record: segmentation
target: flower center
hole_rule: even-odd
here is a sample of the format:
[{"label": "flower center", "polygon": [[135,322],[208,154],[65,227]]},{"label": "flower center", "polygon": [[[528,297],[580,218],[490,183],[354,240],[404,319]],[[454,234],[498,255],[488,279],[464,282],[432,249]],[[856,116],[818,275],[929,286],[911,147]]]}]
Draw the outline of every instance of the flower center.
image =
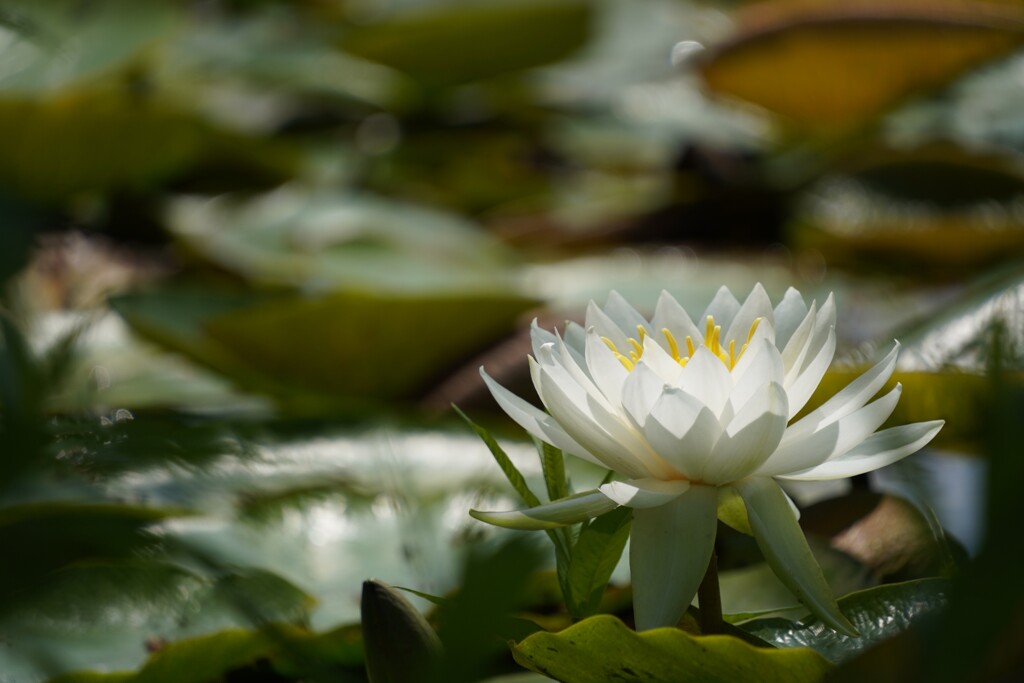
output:
[{"label": "flower center", "polygon": [[[751,325],[746,341],[736,352],[736,340],[730,340],[727,347],[721,343],[721,326],[715,324],[713,316],[709,315],[706,319],[706,330],[702,344],[721,360],[728,370],[732,370],[745,352],[762,318],[756,318]],[[611,340],[606,337],[601,338],[628,371],[632,371],[643,355],[644,349],[644,341],[648,334],[647,330],[641,325],[637,325],[637,338],[629,337],[627,341],[631,348],[627,350],[628,355],[621,352]],[[683,356],[679,342],[666,327],[660,331],[666,339],[669,353],[675,361],[684,367],[695,353],[696,349],[693,340],[689,335],[684,339],[687,355]]]}]

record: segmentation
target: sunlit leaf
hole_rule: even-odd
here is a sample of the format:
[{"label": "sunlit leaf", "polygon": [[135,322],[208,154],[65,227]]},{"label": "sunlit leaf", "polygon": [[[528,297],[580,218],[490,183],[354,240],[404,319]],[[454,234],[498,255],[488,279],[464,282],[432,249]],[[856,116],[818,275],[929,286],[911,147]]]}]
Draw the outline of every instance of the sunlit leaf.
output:
[{"label": "sunlit leaf", "polygon": [[798,622],[777,618],[752,621],[742,625],[743,629],[781,648],[812,647],[832,662],[840,663],[876,644],[898,634],[946,605],[951,582],[945,579],[924,579],[898,584],[888,584],[851,594],[838,601],[843,612],[860,632],[860,637],[848,637],[825,627],[814,617]]},{"label": "sunlit leaf", "polygon": [[739,16],[741,28],[731,41],[717,48],[702,65],[702,76],[714,90],[751,101],[782,114],[802,126],[832,128],[856,125],[910,96],[942,86],[970,68],[1009,53],[1024,37],[1024,16],[1015,4],[936,1],[931,3],[866,1],[854,3],[768,3]]},{"label": "sunlit leaf", "polygon": [[609,681],[638,682],[656,681],[726,683],[742,680],[775,681],[787,683],[821,681],[831,667],[825,659],[811,649],[759,649],[731,636],[693,636],[674,628],[663,628],[637,634],[612,616],[596,616],[585,620],[559,633],[537,633],[513,647],[513,653],[519,663],[530,669],[567,683],[605,683]]},{"label": "sunlit leaf", "polygon": [[598,517],[584,525],[573,547],[566,575],[566,584],[569,590],[567,597],[569,613],[578,618],[595,614],[609,580],[620,558],[629,536],[631,512],[629,508],[621,507]]}]

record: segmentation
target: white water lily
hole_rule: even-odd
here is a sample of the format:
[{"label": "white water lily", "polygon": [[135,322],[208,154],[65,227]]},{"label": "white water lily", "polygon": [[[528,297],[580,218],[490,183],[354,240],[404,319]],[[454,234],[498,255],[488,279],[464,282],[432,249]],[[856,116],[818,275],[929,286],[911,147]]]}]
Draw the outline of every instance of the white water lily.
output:
[{"label": "white water lily", "polygon": [[822,405],[795,421],[831,364],[835,348],[835,305],[831,294],[820,308],[813,301],[809,308],[798,291],[790,288],[775,308],[759,283],[741,305],[728,288],[721,288],[696,325],[673,297],[663,291],[650,322],[614,291],[603,308],[590,302],[584,327],[570,322],[563,337],[533,325],[533,355],[529,359],[533,382],[546,413],[505,389],[480,369],[485,382],[502,409],[533,436],[571,454],[610,469],[623,478],[587,492],[528,509],[508,512],[470,512],[478,519],[500,526],[522,529],[546,529],[582,521],[623,505],[633,508],[630,559],[637,630],[674,625],[694,598],[713,552],[719,504],[740,494],[750,528],[769,564],[787,587],[822,621],[842,633],[857,634],[838,607],[799,526],[796,509],[775,480],[820,480],[850,477],[893,463],[925,446],[941,428],[943,421],[917,423],[877,431],[894,409],[901,391],[900,385],[869,403],[890,378],[896,363],[898,344],[877,364]]}]

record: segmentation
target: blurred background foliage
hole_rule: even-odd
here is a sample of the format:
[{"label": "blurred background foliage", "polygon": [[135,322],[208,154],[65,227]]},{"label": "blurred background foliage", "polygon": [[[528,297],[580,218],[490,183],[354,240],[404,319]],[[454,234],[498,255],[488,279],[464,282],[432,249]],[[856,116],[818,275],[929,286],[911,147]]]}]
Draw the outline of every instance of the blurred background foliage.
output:
[{"label": "blurred background foliage", "polygon": [[[960,665],[928,669],[935,678],[997,677],[1020,671],[1021,597],[1012,559],[1021,544],[1012,525],[1024,476],[1014,461],[1024,338],[1024,8],[1013,0],[466,0],[7,0],[0,9],[0,266],[3,331],[0,362],[0,680],[365,680],[358,626],[360,583],[371,575],[430,594],[507,592],[500,609],[523,608],[545,629],[568,626],[552,577],[525,560],[505,587],[486,583],[480,568],[509,552],[464,513],[485,498],[507,505],[509,492],[474,435],[450,420],[453,401],[509,438],[508,454],[535,484],[542,474],[534,455],[496,415],[475,373],[482,363],[506,385],[527,388],[528,320],[556,326],[614,288],[648,309],[663,288],[698,310],[722,283],[742,292],[760,280],[776,299],[791,284],[820,300],[831,290],[839,297],[842,356],[820,390],[831,394],[896,336],[905,345],[896,378],[907,388],[893,421],[947,419],[933,450],[853,487],[795,488],[803,523],[838,594],[963,571],[981,583],[953,596],[948,619],[888,639],[904,626],[881,623],[877,647],[855,661],[912,678],[927,644],[963,638],[952,620],[982,620],[964,605],[978,605],[997,625],[976,631]],[[796,602],[766,571],[749,539],[725,532],[719,549],[726,611],[733,619],[803,616]],[[496,614],[472,613],[466,594],[441,625],[451,680],[476,680],[517,670],[509,655],[482,645],[471,624],[489,623],[497,637],[519,639]],[[629,618],[628,572],[620,565],[600,609]],[[806,632],[769,619],[748,630],[779,644],[806,643]],[[903,597],[927,612],[946,603],[947,584],[917,584]],[[850,661],[863,645],[812,643],[829,661]],[[844,604],[873,617],[877,593]],[[576,486],[603,476],[573,462]]]}]

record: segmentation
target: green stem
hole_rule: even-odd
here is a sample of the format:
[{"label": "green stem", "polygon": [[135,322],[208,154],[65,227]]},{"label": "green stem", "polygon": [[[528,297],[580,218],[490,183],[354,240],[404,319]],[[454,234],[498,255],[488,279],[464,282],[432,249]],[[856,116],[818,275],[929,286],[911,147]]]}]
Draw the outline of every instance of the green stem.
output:
[{"label": "green stem", "polygon": [[700,612],[700,624],[702,633],[706,635],[723,633],[724,628],[720,590],[717,565],[717,553],[712,552],[707,570],[698,590],[698,597]]}]

